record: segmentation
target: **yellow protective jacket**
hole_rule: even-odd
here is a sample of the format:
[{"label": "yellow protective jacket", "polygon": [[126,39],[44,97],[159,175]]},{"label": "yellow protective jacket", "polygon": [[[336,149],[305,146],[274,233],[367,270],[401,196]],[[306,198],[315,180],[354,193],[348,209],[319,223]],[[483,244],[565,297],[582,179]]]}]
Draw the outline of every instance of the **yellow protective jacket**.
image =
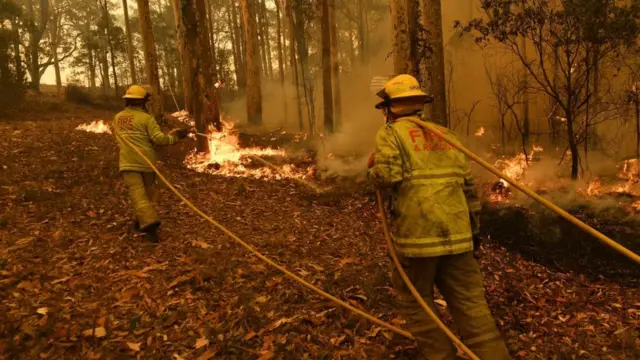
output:
[{"label": "yellow protective jacket", "polygon": [[[480,203],[467,160],[464,154],[454,148],[437,135],[406,120],[408,118],[402,118],[387,124],[377,133],[374,166],[368,171],[369,178],[379,186],[394,188],[394,241],[397,252],[406,257],[430,257],[463,253],[473,250],[472,235],[478,230],[479,222]],[[456,135],[446,128],[438,126],[439,131],[456,139]]]},{"label": "yellow protective jacket", "polygon": [[[128,107],[115,116],[112,125],[115,131],[121,136],[125,138],[136,147],[150,160],[155,164],[156,160],[154,145],[172,145],[178,141],[176,136],[165,134],[160,128],[153,116],[140,108],[134,107]],[[119,158],[119,171],[154,172],[148,164],[135,150],[122,141],[116,136],[120,149]]]}]

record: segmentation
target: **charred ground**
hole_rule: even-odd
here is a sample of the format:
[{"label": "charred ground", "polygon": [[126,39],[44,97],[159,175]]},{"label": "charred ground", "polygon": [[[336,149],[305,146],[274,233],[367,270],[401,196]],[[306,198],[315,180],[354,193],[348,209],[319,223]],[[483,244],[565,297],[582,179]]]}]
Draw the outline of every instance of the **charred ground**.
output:
[{"label": "charred ground", "polygon": [[[105,359],[136,357],[164,359],[337,358],[409,358],[414,351],[411,342],[393,336],[310,293],[251,256],[218,231],[194,215],[167,190],[161,187],[158,206],[163,220],[160,245],[151,245],[128,231],[128,211],[124,187],[118,175],[115,143],[110,135],[74,131],[77,125],[98,119],[109,119],[113,113],[76,107],[62,107],[39,112],[25,111],[11,119],[0,121],[0,133],[5,134],[0,152],[0,201],[3,205],[0,218],[0,358]],[[521,359],[635,359],[640,356],[637,335],[640,325],[640,285],[638,269],[559,220],[536,209],[486,207],[483,228],[491,240],[484,246],[482,262],[489,303],[515,357]],[[318,286],[390,322],[401,325],[403,321],[393,312],[395,302],[389,280],[390,267],[372,193],[366,185],[342,185],[331,194],[320,198],[295,182],[221,177],[189,171],[181,162],[193,144],[185,143],[176,148],[161,149],[161,169],[175,185],[207,213],[264,253]],[[587,220],[622,240],[638,238],[638,226],[581,210]]]}]

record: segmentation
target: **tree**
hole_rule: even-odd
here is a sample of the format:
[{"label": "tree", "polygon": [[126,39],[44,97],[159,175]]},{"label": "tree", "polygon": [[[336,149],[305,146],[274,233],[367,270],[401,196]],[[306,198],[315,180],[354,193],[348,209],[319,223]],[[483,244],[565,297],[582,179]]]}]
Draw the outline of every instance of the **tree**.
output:
[{"label": "tree", "polygon": [[279,73],[282,95],[283,103],[284,123],[286,124],[288,121],[288,110],[287,97],[285,83],[285,70],[283,45],[282,36],[281,38],[282,33],[281,14],[282,14],[280,0],[275,0],[276,10],[276,22],[278,61]]},{"label": "tree", "polygon": [[393,44],[393,66],[395,74],[406,74],[415,75],[416,71],[413,66],[414,63],[411,57],[411,40],[408,13],[408,1],[415,1],[413,0],[391,0],[391,12]]},{"label": "tree", "polygon": [[442,23],[441,0],[422,0],[423,11],[422,12],[422,21],[425,28],[426,42],[430,48],[431,52],[427,64],[426,71],[430,78],[429,85],[430,92],[434,97],[434,101],[431,107],[431,120],[443,126],[448,126],[447,102],[446,97],[445,65],[442,28]]},{"label": "tree", "polygon": [[293,81],[296,91],[296,103],[298,123],[298,127],[300,131],[304,130],[302,111],[299,75],[298,64],[296,56],[297,46],[295,36],[295,24],[293,12],[293,6],[290,0],[286,0],[285,9],[287,15],[289,26],[289,34],[290,64],[293,74]]},{"label": "tree", "polygon": [[340,83],[339,43],[340,41],[338,28],[338,24],[336,20],[336,15],[335,6],[336,0],[331,0],[331,6],[330,8],[331,16],[330,16],[332,25],[331,30],[331,52],[332,74],[332,80],[334,92],[334,113],[335,119],[334,119],[336,128],[340,129],[342,122],[342,103]]},{"label": "tree", "polygon": [[259,53],[258,37],[256,19],[256,1],[245,0],[241,0],[242,13],[245,32],[244,45],[245,43],[245,51],[247,82],[246,100],[247,102],[247,116],[249,123],[256,125],[262,124],[262,103],[261,80],[261,71]]},{"label": "tree", "polygon": [[29,39],[28,48],[29,66],[28,68],[31,81],[30,87],[34,90],[40,92],[40,81],[41,77],[39,55],[40,57],[40,43],[46,30],[50,15],[49,8],[49,0],[40,0],[39,9],[39,16],[37,20],[36,18],[33,0],[27,0],[28,22],[29,20]]},{"label": "tree", "polygon": [[[525,67],[537,89],[552,98],[564,114],[563,122],[566,126],[567,147],[571,154],[571,178],[577,180],[580,162],[578,146],[586,137],[588,129],[584,117],[587,105],[594,94],[592,87],[588,86],[590,76],[595,64],[600,64],[607,59],[621,53],[625,47],[632,46],[638,38],[640,31],[636,20],[640,14],[640,10],[637,5],[626,5],[613,0],[563,0],[558,8],[551,6],[549,0],[482,0],[481,3],[486,19],[476,19],[466,26],[465,30],[475,30],[478,35],[478,43],[493,40],[506,46]],[[532,56],[526,56],[520,38],[525,37],[535,52]],[[554,64],[556,48],[559,55],[557,60],[558,78],[554,82],[550,64]],[[590,50],[595,46],[599,49],[596,53]]]},{"label": "tree", "polygon": [[158,122],[162,121],[163,107],[163,101],[162,92],[160,87],[160,83],[158,67],[158,60],[151,22],[151,17],[149,5],[149,0],[137,0],[138,8],[138,14],[143,42],[143,47],[145,59],[147,82],[151,85],[152,93],[155,97],[151,103],[151,112]]},{"label": "tree", "polygon": [[118,97],[118,89],[119,85],[118,82],[118,78],[116,68],[116,62],[114,50],[114,40],[112,37],[112,31],[111,26],[110,15],[108,9],[108,0],[103,0],[101,3],[104,13],[105,28],[106,32],[106,37],[109,49],[111,60],[112,70],[114,78],[114,86],[115,96]]},{"label": "tree", "polygon": [[323,89],[324,129],[326,133],[333,133],[334,131],[332,81],[331,43],[331,29],[330,14],[328,0],[321,0],[321,26],[322,48],[322,69]]},{"label": "tree", "polygon": [[194,114],[194,95],[192,81],[192,77],[190,74],[191,54],[187,49],[187,43],[185,27],[183,19],[184,19],[184,13],[182,9],[182,5],[181,0],[172,0],[172,8],[174,13],[174,17],[176,29],[176,42],[178,46],[182,68],[183,79],[182,79],[185,108],[190,114]]},{"label": "tree", "polygon": [[134,54],[134,50],[132,36],[130,26],[127,0],[122,0],[124,15],[125,26],[127,41],[127,53],[129,65],[129,70],[132,84],[138,83],[137,74],[135,65]]}]

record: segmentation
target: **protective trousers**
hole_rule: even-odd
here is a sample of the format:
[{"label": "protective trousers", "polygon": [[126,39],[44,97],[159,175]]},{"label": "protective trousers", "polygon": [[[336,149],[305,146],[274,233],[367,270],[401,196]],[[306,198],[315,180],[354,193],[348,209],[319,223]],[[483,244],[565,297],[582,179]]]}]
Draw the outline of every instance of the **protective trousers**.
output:
[{"label": "protective trousers", "polygon": [[[434,298],[434,285],[438,287],[446,302],[463,342],[482,360],[498,360],[511,359],[505,344],[496,326],[484,297],[483,281],[479,266],[471,251],[460,254],[426,258],[402,258],[403,267],[409,278],[428,305],[435,311]],[[432,321],[413,297],[396,270],[393,275],[392,282],[399,293],[400,311],[407,321],[410,331],[415,337],[419,347],[421,356],[429,360],[456,360],[456,349],[442,330]]]},{"label": "protective trousers", "polygon": [[160,223],[160,219],[155,210],[152,203],[154,196],[152,189],[155,178],[155,173],[151,172],[122,171],[124,181],[128,188],[130,200],[134,210],[134,218],[139,224],[141,230],[144,230],[151,225]]}]

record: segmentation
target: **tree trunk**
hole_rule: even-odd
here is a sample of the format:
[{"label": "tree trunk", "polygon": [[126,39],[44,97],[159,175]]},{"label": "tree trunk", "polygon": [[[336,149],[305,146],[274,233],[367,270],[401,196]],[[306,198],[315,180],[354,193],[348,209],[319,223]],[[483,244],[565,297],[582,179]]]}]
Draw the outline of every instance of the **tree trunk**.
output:
[{"label": "tree trunk", "polygon": [[273,79],[274,76],[273,71],[273,67],[271,47],[270,36],[269,38],[270,33],[268,17],[265,0],[262,0],[262,3],[260,7],[262,15],[262,31],[266,48],[267,69],[267,73],[270,79]]},{"label": "tree trunk", "polygon": [[104,0],[103,7],[106,24],[107,41],[108,43],[111,60],[112,70],[114,77],[114,88],[115,96],[117,99],[119,91],[118,78],[116,69],[115,56],[111,35],[111,27],[110,16],[108,10],[108,5],[107,0]]},{"label": "tree trunk", "polygon": [[123,4],[124,14],[125,27],[127,42],[127,50],[129,66],[130,75],[132,84],[137,84],[138,82],[136,69],[135,64],[133,43],[130,25],[128,10],[128,5],[127,0],[122,0]]},{"label": "tree trunk", "polygon": [[247,119],[250,124],[258,125],[262,125],[262,103],[261,80],[261,74],[259,54],[259,49],[255,7],[257,5],[255,1],[249,0],[241,0],[241,2],[245,32],[246,65],[247,83]]},{"label": "tree trunk", "polygon": [[199,39],[200,59],[198,79],[200,87],[200,99],[205,109],[205,123],[213,125],[218,131],[222,130],[220,115],[220,106],[219,93],[218,89],[215,85],[218,80],[218,75],[214,37],[210,38],[213,42],[209,43],[209,35],[207,17],[211,18],[214,14],[208,13],[211,9],[206,6],[205,0],[196,0],[196,11],[198,18],[198,28],[202,29],[199,33]]},{"label": "tree trunk", "polygon": [[432,46],[433,52],[430,59],[427,63],[427,73],[430,74],[430,92],[435,98],[434,102],[431,106],[431,121],[435,122],[443,126],[449,126],[449,121],[447,111],[446,86],[445,67],[442,26],[442,21],[441,0],[423,0],[423,17],[422,21],[427,31],[427,43]]},{"label": "tree trunk", "polygon": [[193,115],[195,110],[194,107],[194,90],[190,73],[191,53],[187,49],[185,27],[183,20],[181,0],[172,0],[172,7],[174,14],[174,20],[176,27],[176,40],[180,56],[183,90],[185,108],[189,114]]},{"label": "tree trunk", "polygon": [[287,96],[285,84],[285,80],[284,59],[282,41],[281,34],[282,36],[282,27],[280,15],[281,15],[280,0],[275,0],[276,10],[277,52],[278,50],[278,62],[280,81],[283,103],[283,117],[285,126],[288,122],[288,109]]},{"label": "tree trunk", "polygon": [[99,57],[102,82],[103,95],[106,97],[108,96],[108,91],[110,87],[109,68],[106,45],[105,42],[106,42],[103,36],[101,36],[101,42],[99,52]]},{"label": "tree trunk", "polygon": [[321,0],[321,27],[322,49],[322,68],[323,90],[323,105],[324,103],[323,119],[324,129],[326,133],[334,133],[332,82],[331,41],[331,26],[328,0]]},{"label": "tree trunk", "polygon": [[331,54],[332,70],[333,76],[332,80],[334,92],[334,107],[335,125],[337,130],[340,130],[342,123],[342,103],[340,83],[340,73],[339,50],[339,41],[340,41],[338,29],[338,24],[335,17],[336,13],[335,8],[336,0],[331,0],[331,15],[330,17],[332,26],[331,29]]},{"label": "tree trunk", "polygon": [[570,114],[566,114],[567,120],[567,134],[569,138],[569,146],[571,153],[572,164],[571,169],[571,179],[576,181],[578,177],[579,163],[579,151],[573,127],[573,115],[569,113]]},{"label": "tree trunk", "polygon": [[289,37],[290,65],[293,75],[294,84],[296,91],[296,105],[297,109],[298,125],[299,131],[303,131],[304,129],[301,100],[299,77],[298,71],[298,67],[296,55],[295,26],[293,16],[293,11],[291,3],[287,2],[285,5],[285,10],[287,14],[289,26]]},{"label": "tree trunk", "polygon": [[259,48],[259,54],[261,58],[261,63],[262,75],[268,76],[267,58],[266,43],[265,37],[263,13],[261,7],[261,0],[253,0],[254,4],[253,5],[256,16],[257,22],[257,32]]},{"label": "tree trunk", "polygon": [[12,24],[13,39],[14,53],[14,60],[15,64],[16,76],[18,83],[22,84],[24,80],[24,73],[21,55],[20,54],[20,38],[19,27],[17,23],[17,19],[14,19],[14,21]]},{"label": "tree trunk", "polygon": [[407,17],[407,2],[412,0],[391,0],[391,14],[393,37],[393,66],[395,75],[412,73],[411,68],[411,47],[409,23]]},{"label": "tree trunk", "polygon": [[236,85],[239,90],[240,88],[240,73],[241,69],[239,55],[239,49],[237,45],[235,28],[236,26],[232,19],[232,12],[231,8],[236,6],[230,1],[227,5],[227,19],[228,27],[230,30],[230,37],[231,47],[233,58],[233,62],[236,78]]},{"label": "tree trunk", "polygon": [[28,18],[31,24],[29,28],[29,46],[30,58],[29,71],[31,79],[31,88],[35,91],[40,92],[40,78],[41,80],[39,61],[39,45],[47,25],[49,18],[49,4],[48,0],[40,0],[40,11],[39,22],[36,22],[33,4],[33,0],[28,0],[27,3]]},{"label": "tree trunk", "polygon": [[301,75],[301,81],[304,93],[304,97],[307,108],[309,127],[310,133],[312,134],[316,131],[314,93],[314,88],[310,73],[308,58],[309,58],[309,49],[305,35],[305,22],[303,10],[299,3],[296,3],[296,7],[294,9],[294,33],[296,42],[298,57],[300,59]]},{"label": "tree trunk", "polygon": [[244,42],[244,37],[242,29],[242,22],[238,18],[237,10],[236,5],[234,0],[230,0],[231,12],[233,24],[234,24],[233,29],[235,45],[236,50],[238,57],[238,67],[237,74],[238,89],[242,90],[246,88],[246,62],[242,45]]},{"label": "tree trunk", "polygon": [[[523,93],[523,105],[522,109],[523,113],[522,115],[523,121],[523,141],[525,145],[525,148],[529,149],[530,135],[530,101],[527,89]],[[529,82],[529,73],[525,66],[522,70],[522,83],[524,87],[528,86]],[[526,38],[523,37],[521,42],[522,52],[522,56],[526,62],[528,57],[527,52],[527,45]]]},{"label": "tree trunk", "polygon": [[55,8],[55,4],[54,0],[51,0],[51,4],[54,8],[50,31],[50,45],[53,56],[54,74],[55,72],[56,86],[57,93],[59,96],[62,92],[62,86],[60,66],[59,61],[57,47],[58,49],[59,35],[59,28],[58,24],[60,15]]},{"label": "tree trunk", "polygon": [[144,47],[143,46],[146,67],[147,79],[151,86],[152,90],[152,95],[155,97],[151,103],[151,114],[155,117],[158,122],[162,122],[163,108],[163,101],[162,92],[160,86],[158,67],[157,55],[151,21],[149,5],[149,0],[137,0],[138,6],[138,13],[143,41]]},{"label": "tree trunk", "polygon": [[[640,163],[640,100],[637,92],[636,91],[635,98],[635,106],[636,128],[636,158]],[[639,167],[639,172],[640,170],[640,165]]]},{"label": "tree trunk", "polygon": [[95,65],[94,52],[93,48],[89,44],[88,49],[88,56],[89,78],[89,86],[92,91],[96,91],[96,69]]},{"label": "tree trunk", "polygon": [[359,40],[358,45],[361,65],[366,65],[367,60],[366,47],[367,36],[366,32],[365,13],[366,9],[363,5],[364,0],[357,0],[357,4],[358,22],[357,21],[358,37]]}]

